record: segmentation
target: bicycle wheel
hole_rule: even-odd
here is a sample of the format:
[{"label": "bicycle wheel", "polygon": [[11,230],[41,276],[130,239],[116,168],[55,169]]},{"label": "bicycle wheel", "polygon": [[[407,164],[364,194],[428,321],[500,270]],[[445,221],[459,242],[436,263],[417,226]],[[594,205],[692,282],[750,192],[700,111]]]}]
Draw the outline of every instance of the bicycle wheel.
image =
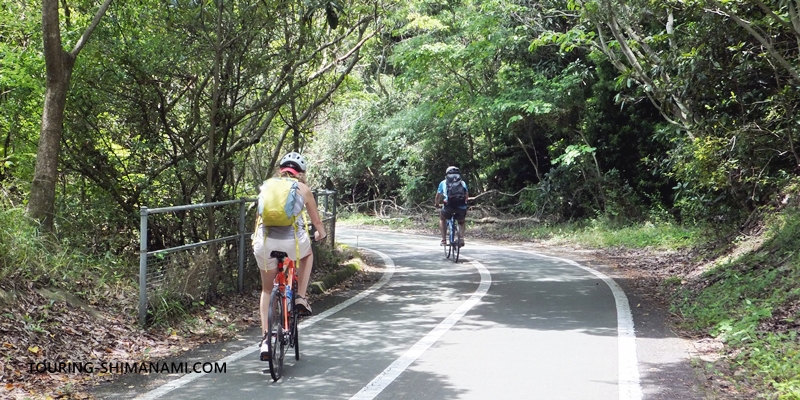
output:
[{"label": "bicycle wheel", "polygon": [[452,222],[451,220],[447,220],[447,227],[446,225],[447,233],[446,240],[444,248],[445,254],[448,259],[450,258],[452,251],[452,247],[451,245],[453,236],[452,227]]},{"label": "bicycle wheel", "polygon": [[283,323],[284,310],[282,294],[275,288],[270,297],[268,316],[268,331],[267,331],[270,373],[274,381],[279,380],[282,374],[283,362],[285,350]]},{"label": "bicycle wheel", "polygon": [[[292,346],[294,347],[295,355],[295,359],[299,361],[300,359],[299,341],[298,332],[299,332],[298,325],[299,321],[297,308],[292,304],[291,319],[292,339]],[[293,287],[293,293],[297,293],[297,280],[295,279]]]},{"label": "bicycle wheel", "polygon": [[459,234],[459,227],[457,223],[453,223],[453,229],[454,233],[453,236],[453,240],[451,240],[451,246],[453,254],[453,261],[457,264],[460,252],[460,248],[459,243],[460,243]]}]

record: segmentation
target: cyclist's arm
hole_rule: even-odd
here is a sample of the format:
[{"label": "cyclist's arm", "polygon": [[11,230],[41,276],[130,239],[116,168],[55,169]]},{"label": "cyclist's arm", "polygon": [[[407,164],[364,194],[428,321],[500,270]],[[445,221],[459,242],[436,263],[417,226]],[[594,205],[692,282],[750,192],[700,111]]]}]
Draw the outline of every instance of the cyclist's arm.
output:
[{"label": "cyclist's arm", "polygon": [[305,206],[312,224],[316,231],[314,240],[323,240],[327,235],[324,225],[321,220],[315,199],[309,187],[303,183],[299,183],[298,186],[305,202]]},{"label": "cyclist's arm", "polygon": [[443,196],[442,195],[440,192],[437,192],[435,197],[434,204],[437,208],[438,207],[441,201]]}]

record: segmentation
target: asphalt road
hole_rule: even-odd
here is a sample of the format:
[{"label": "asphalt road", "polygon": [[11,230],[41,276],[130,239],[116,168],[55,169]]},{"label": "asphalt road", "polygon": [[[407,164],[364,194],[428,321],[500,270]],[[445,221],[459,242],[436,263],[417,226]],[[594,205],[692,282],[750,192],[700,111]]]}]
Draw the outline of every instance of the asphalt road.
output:
[{"label": "asphalt road", "polygon": [[282,380],[272,383],[267,363],[259,361],[254,338],[250,342],[229,344],[225,374],[189,374],[138,393],[138,399],[252,398],[313,399],[686,399],[702,398],[692,389],[690,369],[676,340],[648,325],[647,338],[637,338],[631,303],[621,287],[603,272],[564,258],[468,240],[458,264],[446,259],[435,237],[361,230],[337,229],[337,240],[369,251],[385,264],[384,275],[377,283],[324,309],[315,305],[316,315],[300,323],[301,361],[288,354]]}]

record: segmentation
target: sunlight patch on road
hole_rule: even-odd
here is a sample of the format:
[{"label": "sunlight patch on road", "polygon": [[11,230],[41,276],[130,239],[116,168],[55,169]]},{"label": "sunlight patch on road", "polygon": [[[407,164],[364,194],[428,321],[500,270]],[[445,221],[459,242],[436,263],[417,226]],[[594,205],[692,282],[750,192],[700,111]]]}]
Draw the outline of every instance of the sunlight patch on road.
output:
[{"label": "sunlight patch on road", "polygon": [[475,306],[488,291],[491,284],[491,275],[486,267],[475,260],[470,263],[480,272],[481,280],[477,290],[473,293],[469,299],[462,304],[430,332],[415,344],[399,358],[390,365],[350,399],[360,400],[373,399],[390,384],[431,346],[456,324],[469,310]]},{"label": "sunlight patch on road", "polygon": [[546,255],[532,251],[513,249],[515,251],[531,254],[544,258],[558,260],[585,270],[603,281],[611,290],[615,301],[617,314],[617,327],[618,343],[620,400],[640,400],[643,396],[640,383],[636,350],[634,323],[628,299],[624,292],[614,280],[600,272],[571,260]]},{"label": "sunlight patch on road", "polygon": [[[298,330],[302,330],[323,320],[370,295],[385,285],[391,278],[394,273],[395,266],[392,260],[385,254],[375,250],[365,249],[379,255],[384,261],[385,269],[383,275],[379,281],[374,284],[368,289],[361,292],[355,296],[319,314],[303,320],[298,327]],[[202,374],[187,374],[175,380],[165,384],[153,390],[136,397],[135,399],[142,400],[146,400],[157,399],[174,390],[186,385],[191,382],[203,376]],[[236,361],[260,350],[260,345],[256,344],[245,348],[217,361],[217,363],[227,363]]]}]

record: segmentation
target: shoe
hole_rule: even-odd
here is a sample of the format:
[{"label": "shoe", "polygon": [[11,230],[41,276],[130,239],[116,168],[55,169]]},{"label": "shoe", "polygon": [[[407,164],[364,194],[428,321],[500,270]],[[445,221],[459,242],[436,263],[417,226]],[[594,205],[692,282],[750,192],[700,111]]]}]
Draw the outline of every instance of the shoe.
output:
[{"label": "shoe", "polygon": [[268,340],[268,336],[265,332],[263,340],[261,341],[260,352],[260,360],[263,361],[269,361],[269,349]]},{"label": "shoe", "polygon": [[440,246],[446,246],[447,244],[446,239],[442,239],[440,243]]},{"label": "shoe", "polygon": [[298,295],[295,299],[295,305],[300,315],[307,316],[312,315],[312,310],[306,298]]},{"label": "shoe", "polygon": [[462,238],[460,239],[459,240],[459,247],[463,247],[465,244],[464,239]]}]

